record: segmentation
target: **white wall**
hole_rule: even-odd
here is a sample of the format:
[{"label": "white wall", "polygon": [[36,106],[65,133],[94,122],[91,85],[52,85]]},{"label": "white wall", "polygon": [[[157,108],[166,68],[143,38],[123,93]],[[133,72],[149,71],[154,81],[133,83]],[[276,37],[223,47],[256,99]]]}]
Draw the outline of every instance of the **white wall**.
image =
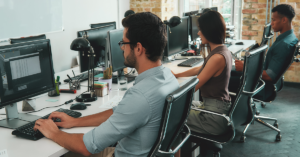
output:
[{"label": "white wall", "polygon": [[[91,23],[99,23],[104,22],[117,21],[117,28],[119,23],[118,18],[118,0],[63,0],[63,20],[64,30],[63,32],[53,33],[46,34],[47,38],[51,40],[51,45],[54,65],[54,69],[56,73],[64,70],[69,69],[76,63],[76,57],[78,54],[78,52],[70,50],[70,45],[73,40],[77,37],[77,31],[89,29]],[[130,0],[120,0],[119,12],[120,20],[124,16],[124,12],[129,9],[130,5]]]},{"label": "white wall", "polygon": [[119,10],[119,17],[120,21],[118,29],[119,28],[123,28],[122,26],[122,22],[121,24],[123,17],[124,19],[124,15],[126,11],[130,9],[130,0],[119,0],[119,7],[120,5]]}]

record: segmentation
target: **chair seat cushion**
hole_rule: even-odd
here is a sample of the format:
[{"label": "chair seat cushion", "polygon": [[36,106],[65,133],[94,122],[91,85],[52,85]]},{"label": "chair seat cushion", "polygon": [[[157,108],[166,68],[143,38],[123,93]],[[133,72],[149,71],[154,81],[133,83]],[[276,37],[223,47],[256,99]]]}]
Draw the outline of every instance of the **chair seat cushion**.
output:
[{"label": "chair seat cushion", "polygon": [[234,135],[234,129],[233,127],[229,127],[229,128],[226,133],[225,133],[221,135],[211,135],[203,134],[192,131],[191,132],[191,136],[188,138],[194,143],[200,143],[204,141],[202,140],[207,141],[212,141],[223,144],[224,143],[230,142],[233,139]]}]

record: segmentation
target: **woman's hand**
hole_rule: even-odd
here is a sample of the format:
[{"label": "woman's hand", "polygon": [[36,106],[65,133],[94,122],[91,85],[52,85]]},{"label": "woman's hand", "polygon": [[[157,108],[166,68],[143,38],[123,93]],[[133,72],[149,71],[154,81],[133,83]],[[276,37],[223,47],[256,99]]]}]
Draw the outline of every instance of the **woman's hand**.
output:
[{"label": "woman's hand", "polygon": [[239,60],[235,60],[235,65],[236,71],[243,71],[244,62]]}]

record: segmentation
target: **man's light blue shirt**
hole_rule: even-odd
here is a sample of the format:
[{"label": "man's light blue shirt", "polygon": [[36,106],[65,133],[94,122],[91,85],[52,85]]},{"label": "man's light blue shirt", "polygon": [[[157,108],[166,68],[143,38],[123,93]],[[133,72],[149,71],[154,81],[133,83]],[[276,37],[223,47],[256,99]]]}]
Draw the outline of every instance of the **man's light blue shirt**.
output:
[{"label": "man's light blue shirt", "polygon": [[283,69],[287,67],[284,66],[289,63],[288,57],[293,53],[294,47],[298,40],[294,34],[292,29],[290,30],[285,32],[277,37],[276,40],[269,49],[267,53],[266,58],[264,64],[264,69],[268,75],[272,80],[276,80],[279,76]]},{"label": "man's light blue shirt", "polygon": [[179,83],[169,69],[161,66],[147,70],[136,77],[134,86],[128,89],[123,98],[117,107],[113,108],[113,113],[108,120],[84,135],[83,140],[86,147],[90,153],[95,154],[105,149],[105,148],[118,142],[115,151],[115,157],[146,157],[153,145],[158,135],[164,103],[167,95],[179,88]]}]

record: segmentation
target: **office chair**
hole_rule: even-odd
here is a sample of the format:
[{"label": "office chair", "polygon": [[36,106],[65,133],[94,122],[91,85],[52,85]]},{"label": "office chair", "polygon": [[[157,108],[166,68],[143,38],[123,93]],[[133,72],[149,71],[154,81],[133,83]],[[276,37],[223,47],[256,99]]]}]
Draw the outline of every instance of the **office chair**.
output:
[{"label": "office chair", "polygon": [[[232,102],[233,102],[232,106],[228,115],[218,113],[202,109],[192,107],[193,110],[197,110],[203,112],[207,114],[212,114],[220,116],[227,120],[228,124],[228,128],[227,132],[221,135],[211,135],[203,134],[191,131],[191,135],[189,139],[185,144],[187,149],[191,148],[190,151],[193,152],[196,148],[200,146],[200,155],[206,156],[208,150],[213,150],[213,157],[220,157],[220,152],[222,149],[222,144],[226,144],[233,140],[235,133],[235,126],[246,125],[251,123],[254,119],[254,112],[252,109],[251,100],[252,96],[259,92],[265,85],[261,79],[262,73],[262,68],[265,56],[265,52],[268,47],[267,45],[260,47],[255,49],[249,52],[246,52],[244,59],[244,63],[245,63],[239,87],[238,93],[231,93]],[[184,156],[191,156],[191,153],[183,152],[187,155]],[[256,89],[260,80],[262,85]],[[192,143],[195,143],[196,145],[192,147]]]},{"label": "office chair", "polygon": [[272,95],[263,100],[255,99],[255,96],[253,100],[257,102],[260,102],[262,107],[266,107],[266,102],[270,103],[275,100],[276,96],[277,98],[277,93],[282,90],[284,83],[284,75],[287,70],[294,61],[298,61],[299,59],[296,58],[297,54],[298,56],[300,52],[300,40],[295,46],[293,50],[291,51],[293,51],[288,58],[289,62],[288,62],[284,65],[285,69],[284,67],[280,72],[280,74],[275,80],[271,81],[265,81],[266,86],[264,87],[266,88],[265,90],[272,92]]},{"label": "office chair", "polygon": [[27,42],[38,40],[46,39],[46,38],[45,34],[41,34],[41,35],[26,37],[22,38],[11,38],[9,39],[10,43],[10,44],[14,44],[18,43]]},{"label": "office chair", "polygon": [[[263,63],[265,58],[263,51],[261,51],[261,53],[260,58],[253,58],[251,61],[251,57],[247,64],[245,64],[244,68],[244,76],[251,78],[255,75],[260,76],[260,82],[256,83],[255,81],[247,80],[242,82],[247,84],[246,85],[250,83],[251,85],[251,82],[256,84],[256,86],[261,86],[255,90],[255,92],[249,92],[245,93],[250,95],[248,96],[250,96],[248,100],[250,104],[248,108],[249,112],[252,112],[252,114],[249,114],[249,120],[252,120],[245,123],[243,123],[247,125],[244,130],[240,139],[241,142],[245,142],[246,137],[245,134],[251,123],[255,121],[268,127],[278,132],[277,136],[276,137],[276,141],[281,141],[282,135],[281,137],[280,131],[278,128],[277,118],[272,118],[261,116],[255,115],[255,105],[253,105],[253,99],[252,97],[264,88],[265,84],[265,82],[261,79]],[[237,108],[235,114],[236,118],[239,118],[243,113],[244,108]],[[263,121],[264,120],[275,120],[274,125],[272,125]],[[264,45],[257,49],[261,49],[265,52],[268,46]],[[254,66],[260,70],[253,70]],[[250,72],[245,71],[248,68]],[[232,118],[235,119],[235,117]],[[246,78],[241,78],[244,79]]]},{"label": "office chair", "polygon": [[[190,131],[186,124],[187,117],[189,113],[195,89],[195,87],[199,81],[195,76],[188,82],[184,85],[172,93],[167,96],[162,114],[161,125],[160,123],[159,133],[154,145],[149,152],[148,157],[172,157],[180,148],[183,144],[190,136]],[[171,150],[172,144],[176,141],[177,137],[184,133],[182,131],[183,129],[186,132],[185,137],[177,147],[173,150]]]},{"label": "office chair", "polygon": [[269,23],[264,26],[264,30],[262,40],[260,46],[266,45],[270,39],[274,37],[274,33],[271,29],[271,23]]}]

